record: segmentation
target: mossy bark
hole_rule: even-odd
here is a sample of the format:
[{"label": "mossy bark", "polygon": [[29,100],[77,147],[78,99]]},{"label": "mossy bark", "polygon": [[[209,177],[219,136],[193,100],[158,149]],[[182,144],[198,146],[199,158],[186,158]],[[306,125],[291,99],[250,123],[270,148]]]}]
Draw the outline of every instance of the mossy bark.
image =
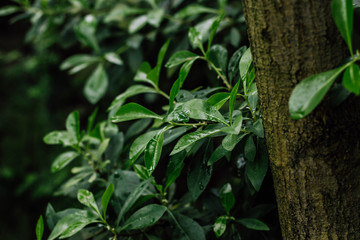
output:
[{"label": "mossy bark", "polygon": [[316,110],[304,119],[292,120],[289,115],[288,101],[293,88],[303,79],[311,75],[331,69],[339,65],[348,54],[346,47],[334,23],[331,13],[330,0],[243,0],[243,4],[254,65],[267,146],[274,183],[283,238],[291,240],[302,239],[360,239],[360,98],[352,96],[337,107],[331,106],[329,94]]}]

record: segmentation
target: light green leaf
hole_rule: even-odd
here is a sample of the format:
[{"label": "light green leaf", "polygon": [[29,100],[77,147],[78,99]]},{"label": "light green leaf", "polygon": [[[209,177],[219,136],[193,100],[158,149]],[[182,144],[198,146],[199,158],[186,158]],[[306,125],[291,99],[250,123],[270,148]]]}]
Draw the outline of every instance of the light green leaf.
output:
[{"label": "light green leaf", "polygon": [[164,15],[164,9],[160,8],[156,8],[148,12],[147,17],[147,22],[152,26],[156,28],[158,28],[160,25]]},{"label": "light green leaf", "polygon": [[66,121],[66,128],[70,135],[74,137],[75,139],[79,140],[80,136],[80,124],[79,115],[78,111],[73,111],[75,112],[70,113],[67,118]]},{"label": "light green leaf", "polygon": [[178,65],[183,63],[195,59],[193,58],[198,58],[200,57],[196,54],[192,52],[186,50],[182,50],[177,52],[172,55],[165,65],[165,67],[170,68],[171,68]]},{"label": "light green leaf", "polygon": [[134,81],[138,81],[145,82],[150,84],[154,87],[156,88],[157,86],[155,85],[153,81],[148,78],[148,75],[152,69],[149,63],[147,62],[143,62],[138,70],[135,75],[134,80]]},{"label": "light green leaf", "polygon": [[219,92],[221,93],[216,93],[209,97],[206,101],[208,103],[213,106],[217,109],[220,109],[230,97],[230,94],[225,92]]},{"label": "light green leaf", "polygon": [[232,124],[232,120],[235,103],[240,83],[240,78],[233,88],[230,94],[229,107],[230,123],[231,124]]},{"label": "light green leaf", "polygon": [[191,44],[193,48],[198,48],[202,49],[203,48],[202,44],[203,38],[200,33],[196,28],[192,27],[189,30],[188,36]]},{"label": "light green leaf", "polygon": [[180,152],[188,147],[194,143],[202,139],[210,136],[221,131],[220,129],[214,129],[210,130],[204,130],[193,132],[183,136],[183,137],[179,139],[179,140],[175,146],[170,154],[171,155],[173,155]]},{"label": "light green leaf", "polygon": [[148,170],[145,166],[138,164],[134,164],[133,167],[134,170],[137,175],[138,175],[140,179],[145,180],[151,177]]},{"label": "light green leaf", "polygon": [[95,56],[84,54],[76,54],[64,60],[60,66],[60,67],[61,70],[65,70],[70,69],[70,73],[73,74],[78,72],[84,69],[94,63],[98,62],[99,60],[99,58]]},{"label": "light green leaf", "polygon": [[216,236],[218,238],[223,235],[226,229],[227,216],[221,216],[217,218],[214,224],[214,228],[213,229]]},{"label": "light green leaf", "polygon": [[6,6],[1,8],[0,9],[0,16],[6,16],[14,13],[21,10],[19,9],[21,8],[14,6]]},{"label": "light green leaf", "polygon": [[353,20],[353,0],[332,0],[331,7],[333,16],[336,24],[341,34],[348,46],[351,54],[353,54],[352,47],[352,42]]},{"label": "light green leaf", "polygon": [[160,159],[163,145],[164,133],[165,130],[160,130],[158,134],[151,139],[147,145],[144,154],[144,159],[145,165],[149,172],[150,173],[152,173],[155,169]]},{"label": "light green leaf", "polygon": [[56,157],[56,158],[52,164],[51,169],[52,172],[56,172],[60,170],[70,163],[72,161],[77,157],[79,156],[79,153],[78,153],[74,151],[67,151],[69,152],[65,152]]},{"label": "light green leaf", "polygon": [[254,218],[243,218],[236,221],[238,222],[247,228],[250,229],[264,231],[269,231],[270,229],[266,224],[259,220]]},{"label": "light green leaf", "polygon": [[149,118],[162,119],[162,117],[142,106],[138,104],[134,103],[128,103],[120,108],[114,115],[111,119],[111,121],[115,123],[127,121],[137,119],[145,118]]},{"label": "light green leaf", "polygon": [[94,215],[92,212],[84,210],[79,210],[75,212],[67,215],[58,221],[51,233],[48,239],[48,240],[52,240],[55,239],[60,236],[60,239],[65,238],[72,236],[81,230],[87,225],[93,223],[99,222],[98,217],[99,216]]},{"label": "light green leaf", "polygon": [[[247,75],[252,62],[252,57],[250,48],[248,48],[242,56],[239,63],[239,69],[241,78],[243,82],[243,84],[246,84],[246,77]],[[245,93],[248,86],[245,85],[244,87]]]},{"label": "light green leaf", "polygon": [[223,206],[228,216],[230,213],[230,211],[233,207],[235,203],[235,197],[232,191],[232,188],[230,184],[228,183],[227,182],[220,190],[220,199]]},{"label": "light green leaf", "polygon": [[154,224],[162,217],[166,210],[166,207],[161,205],[154,204],[150,204],[138,210],[133,214],[130,217],[124,224],[122,228],[120,229],[125,230],[130,230],[141,229],[145,228]]},{"label": "light green leaf", "polygon": [[256,161],[249,161],[246,163],[246,167],[245,172],[255,190],[259,191],[267,171],[268,167],[268,160],[266,148],[263,144],[259,144],[258,153],[259,156],[254,160]]},{"label": "light green leaf", "polygon": [[208,8],[198,4],[192,4],[190,5],[189,5],[177,12],[174,17],[177,18],[182,19],[189,16],[194,15],[196,15],[204,13],[217,13],[217,11],[216,9]]},{"label": "light green leaf", "polygon": [[93,194],[89,191],[85,189],[79,189],[78,191],[77,198],[79,202],[93,210],[101,217],[101,215],[97,205],[94,198]]},{"label": "light green leaf", "polygon": [[346,67],[346,65],[337,68],[329,71],[320,73],[309,77],[301,81],[295,88],[292,93],[290,97],[289,104],[289,108],[290,114],[293,119],[299,119],[304,117],[314,110],[324,97],[330,88],[333,83],[336,79]]},{"label": "light green leaf", "polygon": [[106,213],[108,205],[110,201],[112,195],[114,191],[114,186],[111,182],[103,194],[101,200],[103,212],[103,216],[105,220],[106,217]]},{"label": "light green leaf", "polygon": [[88,101],[93,104],[97,103],[104,95],[107,89],[108,85],[108,78],[106,72],[103,67],[100,63],[97,68],[95,70],[90,76],[87,81],[84,88],[84,94]]},{"label": "light green leaf", "polygon": [[168,212],[173,223],[176,227],[177,234],[178,232],[179,238],[177,239],[196,240],[206,240],[205,234],[203,229],[197,222],[190,218],[186,216],[179,213],[172,213],[169,209]]},{"label": "light green leaf", "polygon": [[96,30],[97,26],[97,20],[95,16],[89,14],[85,16],[83,20],[77,24],[74,28],[77,37],[80,42],[87,46],[89,46],[95,50],[96,52],[100,52],[100,51],[95,35]]},{"label": "light green leaf", "polygon": [[42,215],[41,214],[37,222],[36,227],[36,231],[35,229],[37,240],[41,240],[43,235],[44,229],[44,224]]},{"label": "light green leaf", "polygon": [[235,147],[247,134],[248,133],[245,133],[240,135],[234,134],[230,134],[225,137],[222,142],[222,146],[228,151],[232,151]]},{"label": "light green leaf", "polygon": [[105,17],[104,22],[107,23],[114,21],[121,22],[122,20],[123,22],[125,17],[134,15],[146,13],[148,10],[149,9],[136,8],[121,4],[117,4]]},{"label": "light green leaf", "polygon": [[171,157],[169,163],[167,167],[166,176],[167,182],[166,180],[165,190],[173,183],[175,182],[178,177],[179,177],[184,166],[184,161],[186,156],[186,152],[184,151],[182,151],[178,153]]},{"label": "light green leaf", "polygon": [[342,80],[343,86],[351,92],[356,93],[354,94],[359,95],[360,93],[360,69],[357,64],[353,63],[351,63],[349,67],[346,69]]},{"label": "light green leaf", "polygon": [[240,133],[242,125],[243,119],[241,112],[240,113],[236,118],[234,122],[231,126],[227,127],[221,128],[221,131],[225,132],[229,134],[233,134],[238,135]]},{"label": "light green leaf", "polygon": [[118,65],[123,65],[123,62],[119,55],[114,52],[109,52],[105,54],[104,57],[108,62]]},{"label": "light green leaf", "polygon": [[87,133],[90,134],[92,130],[93,126],[98,110],[98,108],[96,107],[88,119],[87,129]]},{"label": "light green leaf", "polygon": [[129,165],[132,165],[135,161],[145,149],[149,141],[156,135],[158,131],[152,131],[145,133],[140,136],[137,138],[135,140],[132,144],[130,148],[129,155],[130,162]]},{"label": "light green leaf", "polygon": [[244,148],[244,154],[247,160],[251,162],[253,162],[255,158],[256,154],[256,147],[254,143],[252,135],[251,137],[250,135],[246,142]]},{"label": "light green leaf", "polygon": [[262,122],[262,119],[261,118],[259,119],[253,123],[252,128],[251,126],[248,130],[252,132],[256,135],[262,138],[264,138],[264,130]]},{"label": "light green leaf", "polygon": [[212,165],[213,164],[220,159],[230,152],[231,151],[229,151],[224,148],[222,144],[220,145],[219,145],[211,155],[208,161],[208,165]]},{"label": "light green leaf", "polygon": [[130,23],[128,27],[128,30],[130,34],[132,34],[138,31],[143,28],[146,24],[148,20],[148,19],[147,15],[142,15],[133,19]]},{"label": "light green leaf", "polygon": [[53,145],[58,144],[62,144],[65,146],[69,146],[75,144],[76,141],[75,140],[67,131],[53,131],[44,136],[43,140],[46,144]]}]

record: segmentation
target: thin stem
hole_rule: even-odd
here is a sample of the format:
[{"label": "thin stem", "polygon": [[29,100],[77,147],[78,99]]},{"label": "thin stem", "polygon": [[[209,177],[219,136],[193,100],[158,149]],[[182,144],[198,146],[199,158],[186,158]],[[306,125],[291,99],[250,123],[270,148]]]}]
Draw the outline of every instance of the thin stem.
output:
[{"label": "thin stem", "polygon": [[206,126],[207,124],[206,122],[192,123],[183,123],[169,122],[171,125],[178,126],[191,126],[197,128],[195,127],[202,126]]},{"label": "thin stem", "polygon": [[213,69],[214,69],[217,74],[223,81],[223,82],[229,91],[230,90],[232,89],[232,87],[229,83],[226,78],[219,70],[219,68],[218,68],[207,58],[205,53],[203,51],[204,57],[200,57],[200,59],[202,59],[208,62]]}]

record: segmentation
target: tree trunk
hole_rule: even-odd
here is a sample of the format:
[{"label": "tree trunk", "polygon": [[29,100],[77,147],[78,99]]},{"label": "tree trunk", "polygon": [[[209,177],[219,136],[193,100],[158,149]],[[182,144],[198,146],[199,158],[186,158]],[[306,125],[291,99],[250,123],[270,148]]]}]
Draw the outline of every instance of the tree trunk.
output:
[{"label": "tree trunk", "polygon": [[331,69],[339,65],[348,54],[345,46],[332,18],[329,0],[242,0],[247,23],[249,39],[252,52],[260,103],[275,189],[283,238],[291,240],[300,239],[360,239],[360,109],[359,98],[351,96],[338,107],[331,107],[328,96],[312,114],[301,120],[291,120],[288,110],[288,103],[291,92],[298,82],[311,75]]}]

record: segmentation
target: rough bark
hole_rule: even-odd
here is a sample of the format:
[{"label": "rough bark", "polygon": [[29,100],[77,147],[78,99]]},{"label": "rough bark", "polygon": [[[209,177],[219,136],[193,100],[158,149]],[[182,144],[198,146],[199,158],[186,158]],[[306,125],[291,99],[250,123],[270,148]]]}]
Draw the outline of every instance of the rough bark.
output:
[{"label": "rough bark", "polygon": [[300,239],[360,239],[360,109],[359,98],[351,97],[337,107],[330,106],[328,98],[312,113],[303,120],[291,120],[288,110],[288,102],[291,92],[298,82],[311,75],[331,69],[339,65],[347,54],[346,49],[332,18],[330,7],[330,0],[242,0],[247,23],[249,39],[252,53],[261,108],[275,189],[283,238],[291,240]]}]

